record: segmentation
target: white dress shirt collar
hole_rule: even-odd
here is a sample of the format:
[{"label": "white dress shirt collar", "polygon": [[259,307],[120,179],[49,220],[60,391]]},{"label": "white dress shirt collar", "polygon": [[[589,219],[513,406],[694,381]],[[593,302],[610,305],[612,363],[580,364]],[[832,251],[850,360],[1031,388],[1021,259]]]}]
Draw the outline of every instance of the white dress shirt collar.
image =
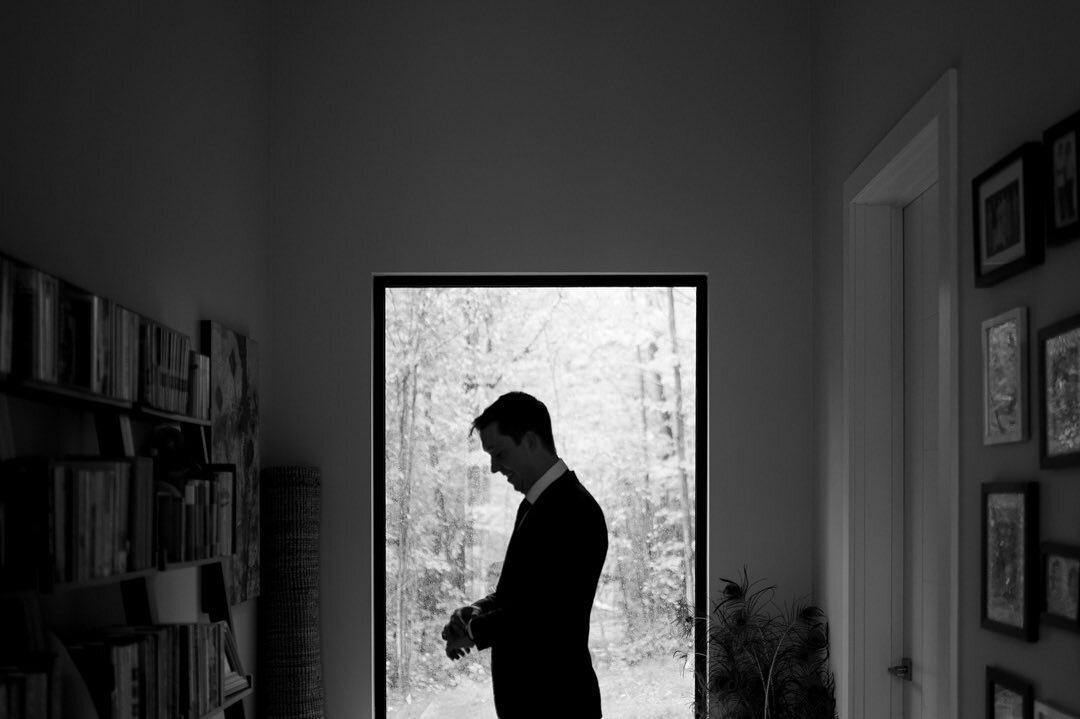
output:
[{"label": "white dress shirt collar", "polygon": [[526,499],[532,506],[549,485],[568,471],[567,465],[562,459],[558,459],[555,464],[544,473],[532,486],[526,494]]}]

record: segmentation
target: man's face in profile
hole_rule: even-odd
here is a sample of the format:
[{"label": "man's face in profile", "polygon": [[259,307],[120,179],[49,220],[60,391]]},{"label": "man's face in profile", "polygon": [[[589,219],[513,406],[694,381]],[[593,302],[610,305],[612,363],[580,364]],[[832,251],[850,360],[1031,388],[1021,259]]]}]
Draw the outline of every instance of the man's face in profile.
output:
[{"label": "man's face in profile", "polygon": [[533,454],[530,450],[530,445],[535,443],[535,438],[530,432],[524,435],[521,443],[516,443],[513,438],[500,432],[498,423],[494,422],[481,430],[480,435],[482,447],[491,457],[491,473],[502,473],[512,485],[515,490],[524,494],[535,482],[538,476],[535,472]]}]

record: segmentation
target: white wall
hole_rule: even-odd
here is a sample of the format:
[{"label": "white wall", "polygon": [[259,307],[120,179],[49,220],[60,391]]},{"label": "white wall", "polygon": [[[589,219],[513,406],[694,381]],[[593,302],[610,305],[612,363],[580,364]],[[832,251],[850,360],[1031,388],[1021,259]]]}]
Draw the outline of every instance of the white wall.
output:
[{"label": "white wall", "polygon": [[[372,700],[372,643],[382,641],[372,626],[371,567],[371,273],[469,271],[688,271],[709,273],[712,578],[748,568],[794,594],[810,592],[813,560],[812,333],[809,155],[809,3],[574,2],[275,3],[272,14],[272,208],[274,413],[266,418],[265,463],[310,462],[323,468],[323,641],[328,713],[330,717],[364,716]],[[381,497],[373,512],[381,523]]]},{"label": "white wall", "polygon": [[[198,342],[198,321],[212,318],[258,339],[264,354],[271,350],[268,308],[267,183],[268,13],[257,3],[66,3],[6,1],[0,9],[0,250],[124,304],[185,332]],[[254,603],[248,602],[233,613],[252,668]],[[264,386],[272,383],[271,358],[264,356],[260,366]],[[272,400],[264,394],[264,413],[273,414]]]},{"label": "white wall", "polygon": [[1080,646],[1075,635],[1044,627],[1040,641],[1031,645],[979,628],[979,495],[981,482],[1002,479],[1037,479],[1041,480],[1043,538],[1080,544],[1080,483],[1075,470],[1039,472],[1037,441],[1008,446],[982,447],[980,430],[981,382],[979,332],[980,321],[1019,304],[1029,305],[1033,339],[1036,329],[1080,310],[1080,285],[1075,281],[1080,245],[1050,249],[1047,265],[989,289],[974,288],[970,182],[973,177],[1026,140],[1039,140],[1044,129],[1080,108],[1080,91],[1074,69],[1080,65],[1080,47],[1074,38],[1080,24],[1080,6],[1070,2],[1048,2],[1033,6],[995,0],[989,3],[822,0],[813,4],[813,186],[816,466],[819,487],[816,591],[829,609],[840,605],[839,483],[841,412],[841,229],[843,181],[893,125],[951,65],[959,70],[960,364],[961,478],[960,555],[960,710],[963,717],[982,716],[985,665],[996,664],[1035,681],[1037,696],[1061,702],[1080,712],[1075,680],[1080,672]]}]

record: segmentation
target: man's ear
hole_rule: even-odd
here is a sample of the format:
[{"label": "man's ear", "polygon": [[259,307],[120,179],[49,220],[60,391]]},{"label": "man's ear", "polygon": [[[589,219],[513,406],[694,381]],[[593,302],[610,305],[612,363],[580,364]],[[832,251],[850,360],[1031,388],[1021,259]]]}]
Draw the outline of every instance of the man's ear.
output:
[{"label": "man's ear", "polygon": [[523,434],[522,441],[526,448],[532,451],[536,451],[541,445],[539,437],[535,431],[528,430]]}]

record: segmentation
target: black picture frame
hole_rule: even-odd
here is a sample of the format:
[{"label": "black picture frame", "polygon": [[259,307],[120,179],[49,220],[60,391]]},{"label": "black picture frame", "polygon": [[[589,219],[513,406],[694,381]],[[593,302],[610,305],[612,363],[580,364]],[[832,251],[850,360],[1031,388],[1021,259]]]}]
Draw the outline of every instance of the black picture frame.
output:
[{"label": "black picture frame", "polygon": [[1080,313],[1043,328],[1038,332],[1039,396],[1040,427],[1039,434],[1040,467],[1044,469],[1060,468],[1080,464],[1080,402],[1075,400],[1080,394]]},{"label": "black picture frame", "polygon": [[1017,675],[996,667],[986,666],[986,692],[985,713],[986,719],[1033,719],[1034,705],[1034,691],[1032,683]]},{"label": "black picture frame", "polygon": [[1043,180],[1043,151],[1040,143],[1028,142],[1014,150],[972,180],[975,281],[976,287],[988,287],[1032,267],[1043,263],[1045,254]]},{"label": "black picture frame", "polygon": [[1029,437],[1028,356],[1028,308],[1020,306],[983,321],[981,330],[983,389],[983,445],[991,445],[1026,441]]},{"label": "black picture frame", "polygon": [[1046,623],[1080,633],[1080,546],[1051,542],[1043,542],[1041,546],[1042,606],[1042,619]]},{"label": "black picture frame", "polygon": [[1040,579],[1038,483],[1033,481],[1013,482],[987,482],[982,484],[981,499],[981,624],[983,628],[1030,642],[1038,641],[1039,594]]},{"label": "black picture frame", "polygon": [[1080,111],[1045,130],[1043,135],[1046,200],[1045,226],[1047,244],[1057,245],[1080,238],[1080,177],[1077,172],[1080,167]]}]

